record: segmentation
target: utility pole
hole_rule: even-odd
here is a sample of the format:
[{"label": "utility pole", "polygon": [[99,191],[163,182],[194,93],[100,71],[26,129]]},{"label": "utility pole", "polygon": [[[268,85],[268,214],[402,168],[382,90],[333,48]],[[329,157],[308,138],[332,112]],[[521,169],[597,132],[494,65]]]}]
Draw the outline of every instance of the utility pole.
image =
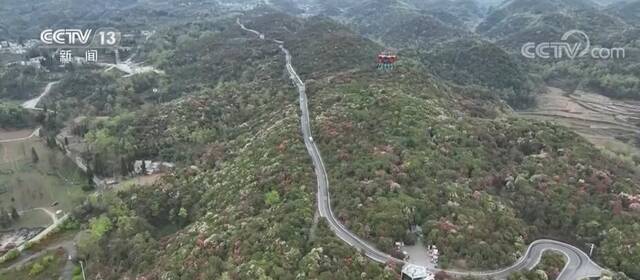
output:
[{"label": "utility pole", "polygon": [[161,97],[162,97],[159,93],[159,89],[157,88],[153,88],[152,91],[156,96],[157,94],[158,101],[157,99],[158,104],[161,104],[161,100],[162,102]]},{"label": "utility pole", "polygon": [[82,272],[83,280],[87,280],[86,279],[85,273],[82,260],[78,261],[80,262]]},{"label": "utility pole", "polygon": [[591,257],[594,249],[595,245],[594,243],[587,243],[587,245],[590,245],[589,257]]}]

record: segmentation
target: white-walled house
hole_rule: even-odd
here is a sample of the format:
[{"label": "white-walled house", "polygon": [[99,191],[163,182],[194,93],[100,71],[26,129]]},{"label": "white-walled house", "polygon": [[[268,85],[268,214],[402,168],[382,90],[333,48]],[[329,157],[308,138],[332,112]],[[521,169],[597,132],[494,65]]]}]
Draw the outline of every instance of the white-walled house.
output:
[{"label": "white-walled house", "polygon": [[402,272],[402,280],[434,280],[435,278],[434,274],[428,271],[425,267],[411,264],[408,264],[403,267]]}]

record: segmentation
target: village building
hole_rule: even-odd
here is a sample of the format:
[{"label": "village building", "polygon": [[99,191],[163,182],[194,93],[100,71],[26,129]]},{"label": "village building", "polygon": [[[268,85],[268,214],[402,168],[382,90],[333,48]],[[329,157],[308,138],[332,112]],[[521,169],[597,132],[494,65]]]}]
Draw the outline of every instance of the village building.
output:
[{"label": "village building", "polygon": [[435,278],[434,274],[430,272],[424,267],[411,264],[408,264],[403,267],[402,272],[402,280],[434,280]]},{"label": "village building", "polygon": [[430,248],[430,254],[432,262],[435,265],[433,266],[437,266],[438,265],[439,257],[439,252],[438,248],[434,245]]},{"label": "village building", "polygon": [[156,162],[149,160],[136,160],[134,163],[134,173],[141,175],[150,175],[157,174],[170,171],[176,167],[173,163],[165,162]]},{"label": "village building", "polygon": [[39,69],[42,67],[41,62],[43,59],[44,61],[44,57],[40,56],[29,59],[30,60],[24,61],[19,62],[20,65],[25,66],[31,66],[37,69]]}]

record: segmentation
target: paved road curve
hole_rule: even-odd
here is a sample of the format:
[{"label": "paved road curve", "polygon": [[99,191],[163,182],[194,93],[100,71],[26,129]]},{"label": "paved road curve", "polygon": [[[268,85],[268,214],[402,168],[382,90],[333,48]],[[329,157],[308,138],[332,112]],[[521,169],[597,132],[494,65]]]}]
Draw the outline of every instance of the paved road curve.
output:
[{"label": "paved road curve", "polygon": [[[375,261],[380,263],[393,262],[404,264],[405,261],[395,258],[377,249],[351,232],[334,217],[331,207],[328,176],[319,151],[312,137],[308,104],[305,85],[293,67],[290,53],[283,45],[283,41],[271,40],[277,43],[285,55],[287,72],[298,90],[301,115],[301,128],[305,145],[313,163],[318,185],[317,202],[320,215],[326,219],[332,230],[339,238]],[[483,277],[499,279],[506,279],[511,273],[525,269],[531,269],[539,263],[542,255],[546,251],[557,251],[565,255],[567,263],[557,280],[574,280],[589,277],[596,277],[601,275],[603,269],[592,261],[582,250],[568,244],[551,240],[538,240],[529,245],[526,253],[513,265],[502,270],[482,272],[446,270],[442,270],[450,275]],[[264,34],[248,28],[242,24],[238,17],[237,24],[244,30],[255,34],[261,39],[265,39]],[[441,270],[427,267],[434,273]]]}]

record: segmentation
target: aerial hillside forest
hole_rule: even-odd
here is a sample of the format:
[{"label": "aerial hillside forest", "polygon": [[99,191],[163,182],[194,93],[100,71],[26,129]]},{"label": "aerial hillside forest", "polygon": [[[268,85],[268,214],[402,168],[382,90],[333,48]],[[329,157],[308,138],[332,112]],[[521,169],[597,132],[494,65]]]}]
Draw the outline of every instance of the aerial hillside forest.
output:
[{"label": "aerial hillside forest", "polygon": [[[547,83],[569,89],[589,89],[614,98],[640,99],[640,63],[638,59],[640,20],[632,3],[613,4],[602,10],[582,1],[513,0],[489,9],[470,0],[300,1],[298,9],[286,9],[291,1],[278,1],[246,11],[221,12],[226,1],[174,1],[138,1],[107,1],[128,8],[118,12],[91,0],[90,6],[106,9],[102,20],[127,28],[154,28],[154,34],[137,49],[136,59],[163,71],[128,76],[93,65],[78,66],[61,72],[62,80],[43,102],[56,113],[51,128],[57,131],[82,116],[71,131],[89,145],[85,156],[93,173],[106,177],[131,175],[131,162],[142,159],[175,163],[176,168],[151,185],[97,193],[73,210],[71,219],[82,229],[75,241],[87,272],[108,279],[399,279],[400,265],[375,263],[337,238],[317,212],[315,173],[300,132],[298,93],[285,69],[285,57],[278,45],[239,28],[236,19],[270,37],[284,42],[307,89],[313,134],[327,168],[334,214],[351,231],[391,255],[400,254],[394,243],[436,245],[441,251],[439,268],[467,270],[494,270],[512,265],[535,239],[548,238],[564,241],[586,251],[594,243],[594,260],[614,275],[611,279],[640,279],[640,164],[611,157],[568,128],[553,123],[520,118],[513,111],[532,107]],[[540,38],[559,38],[567,27],[587,29],[596,43],[627,47],[627,61],[527,61],[519,55],[521,43]],[[1,66],[0,71],[0,99],[29,99],[20,92],[36,92],[44,86],[31,68]],[[552,279],[563,266],[563,258],[551,254],[534,270],[513,275],[512,280]],[[29,120],[19,105],[0,103],[0,128],[25,126]],[[401,58],[393,70],[383,71],[376,69],[376,54],[391,49]],[[35,15],[42,13],[30,0],[15,4]],[[306,5],[312,7],[317,15],[300,17]],[[0,36],[14,32],[16,27],[0,26]],[[40,24],[45,25],[56,19],[44,18]],[[451,279],[444,272],[436,279]]]}]

